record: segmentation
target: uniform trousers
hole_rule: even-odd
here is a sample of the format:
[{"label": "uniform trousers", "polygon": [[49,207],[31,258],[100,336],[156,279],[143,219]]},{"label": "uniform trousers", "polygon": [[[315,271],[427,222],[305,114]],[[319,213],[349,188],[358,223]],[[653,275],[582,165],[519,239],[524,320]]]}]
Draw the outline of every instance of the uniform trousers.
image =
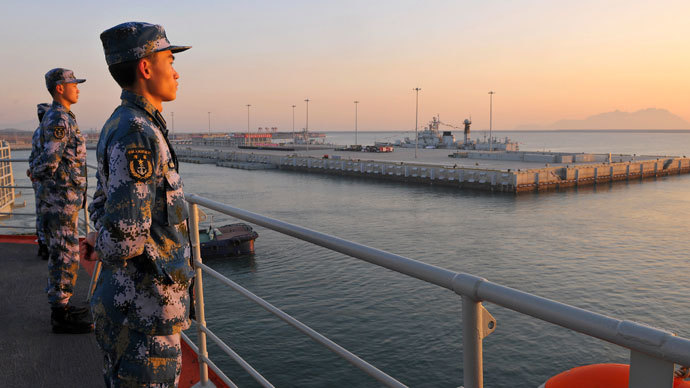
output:
[{"label": "uniform trousers", "polygon": [[32,182],[33,189],[35,194],[36,223],[36,229],[38,242],[42,244],[47,245],[44,231],[43,227],[41,209],[41,199],[39,195],[40,186],[40,182]]},{"label": "uniform trousers", "polygon": [[95,334],[97,342],[104,356],[104,367],[103,371],[106,388],[173,388],[178,386],[180,374],[182,358],[179,333],[170,335],[148,335],[123,325],[112,322],[107,315],[94,311]]},{"label": "uniform trousers", "polygon": [[79,246],[77,229],[79,205],[70,203],[59,205],[44,202],[40,204],[42,221],[49,252],[49,260],[48,264],[49,272],[47,290],[49,302],[52,307],[65,307],[73,293],[79,267]]}]

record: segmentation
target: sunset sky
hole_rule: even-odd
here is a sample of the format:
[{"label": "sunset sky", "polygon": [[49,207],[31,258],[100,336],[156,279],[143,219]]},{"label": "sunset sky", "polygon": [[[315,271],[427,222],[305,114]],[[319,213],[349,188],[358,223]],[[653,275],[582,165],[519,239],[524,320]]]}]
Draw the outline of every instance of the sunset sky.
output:
[{"label": "sunset sky", "polygon": [[690,1],[559,1],[555,0],[495,1],[252,1],[176,1],[156,2],[4,1],[0,24],[2,47],[0,75],[4,91],[0,96],[0,128],[34,129],[37,124],[35,104],[49,101],[43,78],[48,69],[65,66],[88,81],[81,85],[80,102],[72,108],[82,129],[99,129],[119,102],[119,89],[107,71],[99,35],[105,29],[125,21],[144,21],[163,25],[172,44],[192,45],[193,49],[177,55],[175,66],[181,76],[177,101],[164,104],[164,115],[170,124],[170,112],[175,112],[175,129],[181,131],[206,131],[210,110],[212,131],[220,132],[246,130],[249,103],[251,127],[276,127],[287,132],[292,129],[292,108],[295,104],[295,129],[305,127],[305,98],[309,98],[309,130],[341,131],[354,129],[354,100],[359,100],[358,117],[359,130],[414,130],[415,118],[415,87],[420,87],[419,102],[420,127],[438,113],[444,122],[459,124],[471,115],[475,130],[489,128],[489,90],[494,90],[494,129],[511,129],[525,124],[545,125],[561,119],[577,119],[612,110],[633,111],[646,108],[662,108],[690,121],[690,45]]}]

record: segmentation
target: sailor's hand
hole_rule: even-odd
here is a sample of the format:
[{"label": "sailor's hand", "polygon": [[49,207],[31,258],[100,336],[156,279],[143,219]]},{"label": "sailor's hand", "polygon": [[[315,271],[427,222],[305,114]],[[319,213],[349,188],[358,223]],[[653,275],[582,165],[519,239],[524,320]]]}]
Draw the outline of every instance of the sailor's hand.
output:
[{"label": "sailor's hand", "polygon": [[98,256],[94,249],[93,245],[92,245],[87,241],[88,237],[80,242],[79,245],[80,258],[87,261],[98,261]]},{"label": "sailor's hand", "polygon": [[86,243],[92,247],[94,246],[97,238],[97,232],[91,232],[86,236],[85,241]]}]

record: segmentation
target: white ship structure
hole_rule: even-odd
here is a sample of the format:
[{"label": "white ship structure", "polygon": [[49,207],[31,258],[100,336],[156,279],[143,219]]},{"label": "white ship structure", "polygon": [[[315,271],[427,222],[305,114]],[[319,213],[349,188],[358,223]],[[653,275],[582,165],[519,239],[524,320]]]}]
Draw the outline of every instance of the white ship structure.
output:
[{"label": "white ship structure", "polygon": [[[511,140],[507,137],[500,139],[491,136],[487,139],[479,139],[474,140],[470,139],[470,131],[471,119],[464,119],[464,128],[462,128],[441,122],[439,117],[433,117],[428,126],[418,133],[417,138],[417,145],[414,140],[407,137],[403,140],[399,140],[394,143],[395,146],[406,148],[438,148],[495,151],[519,151],[519,147],[517,142]],[[463,129],[464,135],[463,140],[456,140],[451,131],[442,131],[438,129],[442,125],[457,129]]]}]

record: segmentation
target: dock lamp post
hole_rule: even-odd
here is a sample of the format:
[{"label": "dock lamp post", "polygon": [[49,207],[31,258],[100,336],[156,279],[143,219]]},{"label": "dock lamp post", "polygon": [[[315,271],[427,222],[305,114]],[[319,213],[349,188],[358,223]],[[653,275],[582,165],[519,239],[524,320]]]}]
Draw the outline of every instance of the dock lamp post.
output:
[{"label": "dock lamp post", "polygon": [[172,137],[173,141],[175,139],[174,124],[174,112],[171,112],[171,121]]},{"label": "dock lamp post", "polygon": [[492,151],[493,149],[492,127],[492,107],[493,95],[496,93],[493,91],[489,91],[488,93],[490,96],[490,127],[489,146],[489,151]]},{"label": "dock lamp post", "polygon": [[415,159],[417,158],[418,142],[418,95],[421,88],[417,87],[412,90],[416,92],[416,105],[415,126],[415,153],[414,155]]},{"label": "dock lamp post", "polygon": [[294,144],[295,138],[294,130],[295,120],[295,109],[296,105],[293,104],[292,107],[292,140]]},{"label": "dock lamp post", "polygon": [[211,112],[207,112],[208,114],[208,132],[210,136],[211,133],[211,128],[210,130],[211,122]]},{"label": "dock lamp post", "polygon": [[248,104],[246,105],[247,109],[247,133],[250,133],[250,110],[251,104]]},{"label": "dock lamp post", "polygon": [[358,143],[357,139],[358,123],[358,105],[359,101],[354,101],[355,107],[355,145],[359,144]]},{"label": "dock lamp post", "polygon": [[308,124],[308,104],[310,100],[311,99],[307,98],[304,100],[306,103],[306,116],[305,135],[306,149],[308,152],[309,148],[309,143]]}]

